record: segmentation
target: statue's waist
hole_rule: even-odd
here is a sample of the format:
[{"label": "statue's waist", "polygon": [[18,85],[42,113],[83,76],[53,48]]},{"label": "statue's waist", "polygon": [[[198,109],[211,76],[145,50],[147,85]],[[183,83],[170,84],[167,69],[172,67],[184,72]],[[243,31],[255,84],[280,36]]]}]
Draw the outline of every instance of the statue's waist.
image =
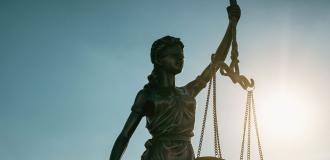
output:
[{"label": "statue's waist", "polygon": [[159,136],[153,136],[152,140],[155,141],[186,141],[190,142],[191,140],[191,136],[179,135],[161,135]]}]

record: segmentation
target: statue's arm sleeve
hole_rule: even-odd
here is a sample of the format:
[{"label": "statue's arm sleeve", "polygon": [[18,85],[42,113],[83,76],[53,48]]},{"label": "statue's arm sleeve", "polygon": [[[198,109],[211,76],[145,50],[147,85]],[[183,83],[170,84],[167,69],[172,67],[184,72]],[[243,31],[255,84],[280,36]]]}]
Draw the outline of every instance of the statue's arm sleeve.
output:
[{"label": "statue's arm sleeve", "polygon": [[147,96],[147,92],[144,90],[140,90],[135,99],[135,101],[131,109],[131,111],[141,116],[145,116],[146,114],[146,108]]},{"label": "statue's arm sleeve", "polygon": [[185,86],[184,86],[186,90],[190,95],[194,97],[198,95],[198,94],[202,89],[206,87],[206,83],[207,84],[218,69],[219,68],[219,64],[210,63],[206,68],[201,75],[197,76],[198,77],[194,80],[190,82]]},{"label": "statue's arm sleeve", "polygon": [[110,160],[120,160],[127,146],[130,139],[137,127],[141,120],[145,114],[144,113],[145,95],[143,91],[140,91],[136,97],[134,104],[131,110],[132,110],[120,134],[116,140],[113,146],[110,157]]}]

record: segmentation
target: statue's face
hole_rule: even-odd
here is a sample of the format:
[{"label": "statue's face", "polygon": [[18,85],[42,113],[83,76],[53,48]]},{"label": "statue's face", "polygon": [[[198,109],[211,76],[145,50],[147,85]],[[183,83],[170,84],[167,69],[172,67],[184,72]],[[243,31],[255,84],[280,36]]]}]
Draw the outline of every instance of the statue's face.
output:
[{"label": "statue's face", "polygon": [[179,46],[172,46],[165,48],[163,51],[165,56],[164,57],[160,59],[160,67],[164,69],[166,71],[173,74],[177,74],[181,72],[183,67],[184,61],[183,49]]}]

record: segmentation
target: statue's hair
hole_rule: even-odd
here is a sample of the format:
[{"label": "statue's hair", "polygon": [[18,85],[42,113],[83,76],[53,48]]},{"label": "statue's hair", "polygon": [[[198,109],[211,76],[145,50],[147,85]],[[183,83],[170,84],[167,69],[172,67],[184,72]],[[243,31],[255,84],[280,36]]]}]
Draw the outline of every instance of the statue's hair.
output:
[{"label": "statue's hair", "polygon": [[183,49],[184,47],[183,43],[180,40],[180,38],[178,38],[170,36],[166,36],[157,40],[152,44],[151,51],[151,60],[154,65],[155,63],[155,61],[159,58],[163,57],[165,55],[162,55],[164,49],[170,46],[175,46],[177,45]]},{"label": "statue's hair", "polygon": [[152,72],[148,77],[149,84],[145,85],[145,88],[155,88],[157,85],[157,73],[158,69],[156,65],[155,64],[156,60],[161,58],[165,56],[163,52],[165,48],[172,46],[178,46],[182,48],[183,50],[184,46],[183,44],[180,40],[180,38],[178,38],[170,36],[165,36],[153,42],[151,49],[151,61],[154,65],[153,71]]}]

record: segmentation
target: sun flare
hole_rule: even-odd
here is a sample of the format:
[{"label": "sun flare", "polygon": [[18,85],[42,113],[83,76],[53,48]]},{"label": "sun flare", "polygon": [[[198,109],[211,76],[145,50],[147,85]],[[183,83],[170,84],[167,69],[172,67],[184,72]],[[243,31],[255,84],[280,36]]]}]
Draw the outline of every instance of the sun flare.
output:
[{"label": "sun flare", "polygon": [[264,95],[264,97],[260,97],[261,100],[260,105],[263,106],[260,111],[261,120],[266,124],[265,132],[269,132],[266,134],[277,135],[275,137],[281,138],[283,140],[288,140],[293,141],[302,138],[306,139],[306,138],[310,137],[310,132],[314,126],[313,107],[313,99],[311,95],[308,95],[307,91],[297,87],[293,86],[282,86],[272,92]]}]

